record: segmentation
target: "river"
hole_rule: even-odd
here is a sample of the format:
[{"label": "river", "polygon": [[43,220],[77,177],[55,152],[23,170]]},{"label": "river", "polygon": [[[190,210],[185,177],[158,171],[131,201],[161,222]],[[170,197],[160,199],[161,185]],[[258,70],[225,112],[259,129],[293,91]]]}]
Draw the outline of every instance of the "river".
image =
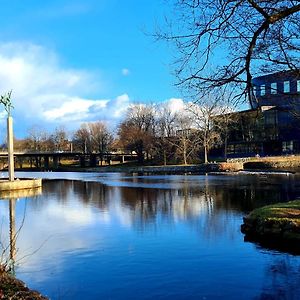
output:
[{"label": "river", "polygon": [[265,176],[249,175],[153,175],[145,176],[114,173],[16,173],[20,177],[43,177],[42,193],[0,200],[1,233],[0,242],[8,255],[10,242],[10,229],[17,234],[13,251],[16,276],[32,288],[53,299],[300,299],[300,256],[265,248],[254,243],[246,242],[240,228],[243,216],[256,207],[281,201],[293,200],[300,196],[300,178],[295,175],[269,175]]}]

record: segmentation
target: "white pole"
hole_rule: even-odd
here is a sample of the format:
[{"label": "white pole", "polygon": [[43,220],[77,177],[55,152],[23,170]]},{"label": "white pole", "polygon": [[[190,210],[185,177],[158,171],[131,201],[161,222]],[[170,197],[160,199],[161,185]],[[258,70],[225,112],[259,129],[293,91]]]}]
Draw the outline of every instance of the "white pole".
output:
[{"label": "white pole", "polygon": [[8,116],[7,121],[7,135],[8,153],[8,167],[9,177],[9,181],[14,181],[14,160],[13,141],[13,120],[11,116]]}]

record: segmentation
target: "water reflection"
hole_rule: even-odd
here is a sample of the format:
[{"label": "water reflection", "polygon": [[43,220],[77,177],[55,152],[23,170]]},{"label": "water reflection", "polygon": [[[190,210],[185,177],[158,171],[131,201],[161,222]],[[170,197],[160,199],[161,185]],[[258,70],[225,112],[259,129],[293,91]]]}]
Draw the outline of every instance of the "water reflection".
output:
[{"label": "water reflection", "polygon": [[266,266],[264,277],[265,275],[264,281],[260,295],[255,299],[299,299],[300,293],[300,288],[299,284],[300,280],[300,265],[296,263],[296,265],[294,260],[287,256],[275,258],[269,265]]},{"label": "water reflection", "polygon": [[[106,180],[104,185],[96,182],[72,181],[49,181],[44,187],[44,192],[43,197],[50,198],[55,195],[57,201],[62,204],[71,201],[72,197],[76,196],[81,203],[99,208],[100,211],[114,213],[117,205],[121,214],[130,215],[130,222],[134,225],[142,227],[152,223],[160,217],[168,220],[168,222],[173,222],[180,219],[189,220],[199,217],[200,214],[212,217],[220,212],[233,211],[239,214],[248,212],[257,207],[282,201],[288,201],[296,198],[300,196],[300,187],[295,185],[295,181],[288,179],[278,181],[278,178],[271,177],[268,182],[261,182],[255,178],[236,178],[228,181],[217,177],[215,181],[204,176],[192,181],[188,176],[184,177],[178,177],[176,183],[167,182],[167,186],[163,186],[166,179],[160,176],[147,178],[142,177],[127,177],[121,177],[122,186],[115,186],[115,180],[110,181]],[[152,188],[159,184],[160,188]],[[47,201],[38,204],[44,203],[46,206]],[[132,183],[136,184],[132,188]]]},{"label": "water reflection", "polygon": [[53,299],[60,298],[69,299],[154,299],[200,299],[204,297],[211,299],[219,298],[238,299],[274,299],[281,293],[287,298],[300,295],[298,286],[300,258],[278,252],[270,251],[244,242],[239,229],[243,215],[252,208],[279,201],[286,201],[300,195],[300,190],[295,178],[282,178],[272,177],[266,182],[261,182],[257,177],[203,176],[133,176],[117,174],[111,175],[88,175],[92,181],[76,180],[46,180],[43,184],[43,192],[40,196],[0,202],[0,213],[9,208],[10,238],[13,242],[19,227],[23,223],[22,229],[17,235],[17,245],[13,245],[11,255],[16,261],[29,253],[35,253],[16,267],[17,276]]},{"label": "water reflection", "polygon": [[[14,274],[15,265],[17,248],[16,249],[17,238],[18,234],[22,227],[22,223],[16,231],[16,202],[19,198],[34,197],[41,195],[42,191],[41,186],[40,188],[9,191],[1,191],[0,195],[0,199],[4,200],[8,199],[9,205],[9,245],[5,245],[1,240],[1,248],[2,259],[1,263],[5,266],[6,269]],[[9,255],[7,258],[6,255],[7,249],[9,249]]]},{"label": "water reflection", "polygon": [[13,269],[14,267],[14,266],[16,255],[16,234],[15,215],[15,199],[10,199],[9,202],[9,215],[10,231],[9,229],[10,235],[10,259],[12,263]]}]

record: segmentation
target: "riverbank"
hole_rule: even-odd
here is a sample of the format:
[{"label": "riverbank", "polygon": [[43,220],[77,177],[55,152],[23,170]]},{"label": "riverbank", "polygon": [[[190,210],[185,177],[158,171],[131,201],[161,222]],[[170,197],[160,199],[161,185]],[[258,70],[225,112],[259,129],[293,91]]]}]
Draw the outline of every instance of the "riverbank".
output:
[{"label": "riverbank", "polygon": [[288,155],[290,156],[266,157],[253,157],[229,159],[225,162],[215,162],[185,165],[154,165],[147,161],[142,165],[137,164],[137,162],[128,162],[121,164],[89,167],[89,166],[82,167],[78,164],[66,163],[63,159],[57,167],[51,167],[31,168],[28,164],[26,167],[16,168],[16,171],[47,171],[70,172],[110,172],[133,173],[153,173],[164,174],[200,173],[219,172],[234,172],[243,170],[248,171],[264,171],[293,172],[291,173],[300,172],[300,155]]},{"label": "riverbank", "polygon": [[11,299],[26,300],[45,300],[49,299],[43,296],[38,292],[33,290],[31,290],[21,281],[12,276],[6,272],[4,271],[0,271],[0,299],[9,300],[7,299],[13,300]]},{"label": "riverbank", "polygon": [[300,200],[296,200],[285,203],[280,203],[256,209],[244,218],[244,222],[241,227],[241,231],[246,235],[246,239],[261,241],[265,242],[269,241],[289,247],[293,250],[300,252]]},{"label": "riverbank", "polygon": [[108,173],[112,172],[123,173],[142,173],[149,174],[147,173],[160,174],[182,174],[186,173],[193,174],[205,173],[214,172],[233,172],[238,171],[243,169],[243,165],[240,163],[231,163],[224,162],[220,163],[197,164],[185,165],[158,165],[147,165],[125,164],[116,165],[108,166],[88,167],[70,166],[59,166],[58,168],[46,170],[37,168],[33,169],[24,168],[20,169],[19,167],[16,171],[34,172],[35,171],[45,171],[68,172],[91,172]]}]

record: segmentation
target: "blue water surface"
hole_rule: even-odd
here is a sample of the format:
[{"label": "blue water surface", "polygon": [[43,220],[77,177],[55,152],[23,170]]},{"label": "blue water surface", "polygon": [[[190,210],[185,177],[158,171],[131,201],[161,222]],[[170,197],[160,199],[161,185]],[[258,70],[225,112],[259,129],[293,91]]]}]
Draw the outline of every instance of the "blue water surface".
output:
[{"label": "blue water surface", "polygon": [[[16,276],[26,282],[28,286],[53,299],[300,299],[300,256],[264,248],[256,244],[244,241],[244,237],[240,230],[243,216],[256,207],[268,204],[295,199],[300,196],[299,178],[295,175],[285,176],[271,174],[263,178],[253,175],[220,175],[216,176],[190,175],[143,176],[112,173],[16,173],[20,177],[45,177],[41,194],[2,199],[0,203],[1,229],[1,242],[3,247],[10,247],[10,230],[14,221],[17,233],[15,265]],[[14,207],[15,219],[9,218],[9,210]]]}]

